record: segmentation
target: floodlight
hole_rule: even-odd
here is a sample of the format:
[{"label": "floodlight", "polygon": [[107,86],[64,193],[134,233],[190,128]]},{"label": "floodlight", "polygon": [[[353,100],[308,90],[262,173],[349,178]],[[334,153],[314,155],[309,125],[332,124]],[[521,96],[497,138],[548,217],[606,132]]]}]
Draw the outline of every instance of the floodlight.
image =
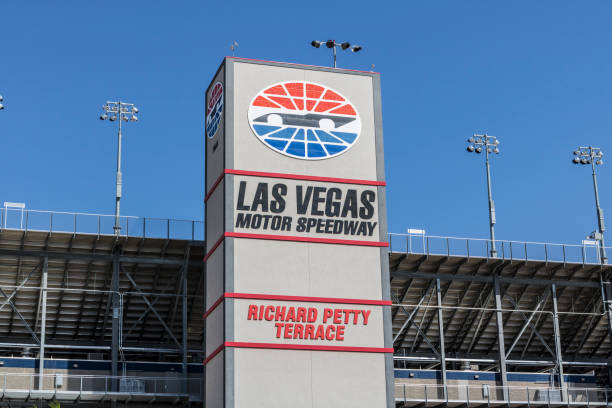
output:
[{"label": "floodlight", "polygon": [[3,110],[4,109],[4,105],[2,104],[0,104],[0,110]]},{"label": "floodlight", "polygon": [[337,47],[339,47],[343,50],[349,49],[353,52],[361,51],[362,47],[357,45],[350,46],[352,45],[348,42],[344,41],[346,42],[339,43],[333,40],[322,41],[314,40],[310,42],[313,47],[318,48],[323,44],[329,49],[333,49],[333,63],[334,61],[333,67],[335,68],[337,67],[336,62]]},{"label": "floodlight", "polygon": [[608,264],[608,259],[606,253],[606,249],[604,241],[604,215],[600,205],[598,188],[597,183],[597,177],[595,165],[603,165],[603,161],[602,159],[603,153],[600,148],[591,146],[580,146],[573,152],[574,154],[573,163],[585,165],[590,164],[592,168],[592,175],[593,187],[595,198],[595,207],[597,216],[598,228],[591,236],[587,237],[593,240],[594,244],[598,247],[599,262],[602,264]]},{"label": "floodlight", "polygon": [[1,94],[0,96],[0,102],[4,101],[3,100],[3,96]]},{"label": "floodlight", "polygon": [[120,218],[120,205],[122,185],[121,182],[122,177],[121,168],[122,122],[135,122],[137,118],[136,114],[139,110],[133,104],[120,101],[107,101],[105,105],[103,105],[103,111],[99,118],[103,121],[107,119],[111,122],[118,121],[118,135],[117,158],[116,181],[115,208],[115,220],[113,228],[115,235],[119,236],[121,231]]},{"label": "floodlight", "polygon": [[467,150],[469,152],[475,152],[480,155],[484,150],[485,154],[486,173],[488,196],[489,218],[490,238],[489,247],[487,256],[497,257],[497,253],[494,228],[496,222],[494,204],[492,199],[491,188],[490,165],[490,159],[489,157],[491,153],[499,154],[500,151],[498,147],[499,143],[498,139],[496,137],[485,134],[477,134],[475,133],[467,139],[468,143]]}]

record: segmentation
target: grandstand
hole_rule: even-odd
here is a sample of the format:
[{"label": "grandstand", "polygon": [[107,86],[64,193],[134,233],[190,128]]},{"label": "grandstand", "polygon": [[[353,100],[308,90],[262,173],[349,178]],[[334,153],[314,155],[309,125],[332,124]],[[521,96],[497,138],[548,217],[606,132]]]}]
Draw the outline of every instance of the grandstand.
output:
[{"label": "grandstand", "polygon": [[[30,407],[38,400],[58,400],[62,406],[169,405],[202,406],[203,282],[203,226],[201,222],[123,217],[120,237],[112,233],[113,218],[102,215],[1,209],[0,220],[0,406]],[[397,406],[608,406],[612,358],[609,300],[609,276],[612,266],[600,263],[596,247],[497,241],[498,257],[490,257],[490,241],[484,240],[389,234],[395,374],[395,393]]]},{"label": "grandstand", "polygon": [[498,257],[490,257],[491,241],[482,240],[390,234],[390,259],[394,348],[395,352],[396,402],[403,406],[439,405],[448,406],[490,405],[505,406],[559,405],[568,406],[607,405],[612,396],[610,389],[611,371],[610,274],[612,267],[599,261],[597,247],[506,241],[496,241]]},{"label": "grandstand", "polygon": [[202,321],[203,249],[202,222],[121,217],[121,235],[115,236],[112,231],[113,217],[94,214],[63,213],[26,210],[22,212],[4,208],[0,214],[0,346],[0,404],[31,407],[34,400],[57,400],[63,406],[105,406],[129,401],[131,405],[180,403],[189,404],[201,402],[203,325]]}]

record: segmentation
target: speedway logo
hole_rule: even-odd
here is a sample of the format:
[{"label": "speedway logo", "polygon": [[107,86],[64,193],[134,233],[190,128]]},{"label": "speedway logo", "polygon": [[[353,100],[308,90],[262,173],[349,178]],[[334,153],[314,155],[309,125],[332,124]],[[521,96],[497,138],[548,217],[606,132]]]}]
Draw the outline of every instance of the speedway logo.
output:
[{"label": "speedway logo", "polygon": [[342,95],[336,91],[322,85],[305,81],[289,81],[273,85],[259,92],[250,103],[248,113],[248,120],[253,131],[264,144],[281,154],[295,158],[309,160],[325,159],[340,155],[352,147],[358,139],[361,129],[361,119],[354,106]]},{"label": "speedway logo", "polygon": [[223,86],[220,82],[216,82],[212,89],[210,96],[207,107],[206,124],[206,133],[208,137],[212,139],[215,136],[218,129],[222,114],[223,110]]}]

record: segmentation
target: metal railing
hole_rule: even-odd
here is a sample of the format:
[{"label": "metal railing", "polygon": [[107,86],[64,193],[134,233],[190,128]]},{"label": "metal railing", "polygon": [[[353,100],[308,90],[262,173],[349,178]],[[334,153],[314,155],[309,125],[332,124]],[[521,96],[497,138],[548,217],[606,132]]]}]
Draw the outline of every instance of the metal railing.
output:
[{"label": "metal railing", "polygon": [[529,386],[512,386],[506,387],[483,384],[479,385],[449,385],[445,386],[433,384],[399,384],[395,383],[395,402],[403,402],[406,406],[411,403],[428,404],[450,403],[479,404],[512,404],[528,406],[533,405],[546,405],[555,404],[589,406],[594,406],[598,405],[605,406],[612,402],[612,389],[596,388],[564,388]]},{"label": "metal railing", "polygon": [[140,377],[127,376],[121,377],[81,375],[48,374],[42,375],[42,388],[39,386],[41,375],[35,374],[1,373],[0,378],[0,395],[2,399],[36,398],[61,400],[66,399],[75,400],[76,396],[84,400],[98,400],[107,395],[120,399],[122,395],[129,397],[140,396],[146,399],[165,397],[180,398],[187,398],[191,401],[200,401],[202,397],[202,378]]},{"label": "metal railing", "polygon": [[533,242],[498,240],[494,241],[497,254],[495,258],[491,256],[491,241],[486,239],[433,236],[414,234],[401,234],[389,233],[389,248],[391,252],[431,255],[453,256],[515,260],[528,260],[570,263],[601,264],[599,245],[579,245]]},{"label": "metal railing", "polygon": [[[112,215],[69,212],[30,210],[24,210],[4,207],[0,207],[0,229],[13,230],[71,233],[102,235],[114,235],[113,226],[116,218]],[[192,220],[152,218],[148,217],[120,216],[120,236],[169,239],[204,240],[204,222]]]}]

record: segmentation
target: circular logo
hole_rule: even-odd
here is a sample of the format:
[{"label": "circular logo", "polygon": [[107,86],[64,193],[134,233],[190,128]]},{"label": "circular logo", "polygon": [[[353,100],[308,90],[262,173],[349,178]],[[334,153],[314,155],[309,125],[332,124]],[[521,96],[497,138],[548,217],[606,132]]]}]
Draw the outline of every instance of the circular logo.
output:
[{"label": "circular logo", "polygon": [[214,84],[214,85],[211,91],[210,96],[207,107],[206,122],[206,133],[208,137],[212,139],[215,136],[218,129],[222,114],[223,110],[223,87],[222,83],[218,82]]},{"label": "circular logo", "polygon": [[261,91],[254,97],[249,106],[248,117],[251,128],[261,142],[273,150],[290,157],[308,160],[320,160],[337,156],[345,152],[355,144],[361,131],[361,120],[354,106],[340,93],[325,86],[307,81],[289,81],[273,85]]}]

